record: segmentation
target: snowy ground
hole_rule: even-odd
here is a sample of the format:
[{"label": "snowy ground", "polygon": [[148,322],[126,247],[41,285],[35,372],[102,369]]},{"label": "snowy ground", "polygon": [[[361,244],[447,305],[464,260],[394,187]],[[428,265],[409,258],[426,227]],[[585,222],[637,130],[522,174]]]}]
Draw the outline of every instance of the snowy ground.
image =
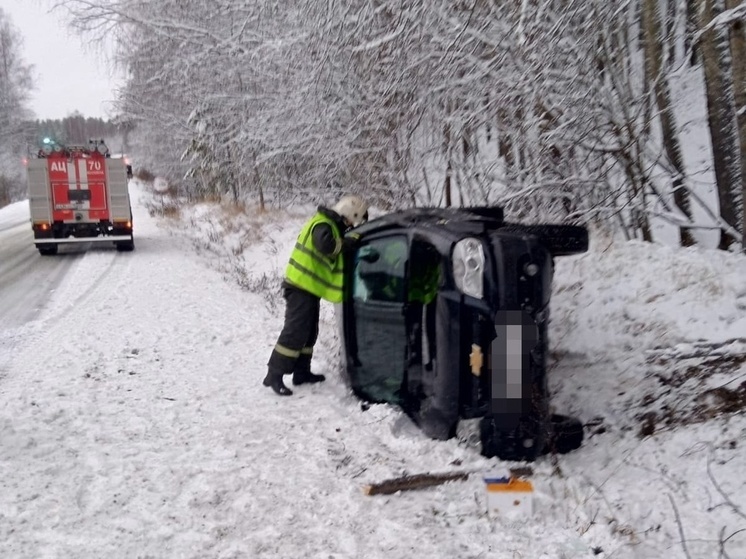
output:
[{"label": "snowy ground", "polygon": [[[410,558],[685,558],[746,557],[746,463],[744,403],[746,399],[746,257],[698,249],[676,250],[667,247],[596,240],[590,254],[558,260],[553,307],[553,385],[556,409],[577,414],[587,424],[585,445],[575,452],[534,462],[535,512],[529,519],[488,517],[482,473],[504,471],[509,464],[481,457],[477,447],[465,440],[430,441],[397,410],[381,404],[364,411],[336,374],[337,340],[332,309],[326,304],[314,370],[329,375],[326,384],[297,387],[292,398],[279,398],[261,384],[267,359],[282,323],[283,306],[276,287],[298,229],[307,214],[237,214],[202,205],[183,212],[180,222],[151,218],[144,205],[151,195],[136,187],[136,250],[131,254],[93,247],[78,260],[37,319],[19,327],[1,326],[0,363],[0,558]],[[425,490],[374,497],[363,495],[364,485],[411,472],[474,472],[468,479]],[[0,210],[0,223],[22,211],[19,204]]]}]

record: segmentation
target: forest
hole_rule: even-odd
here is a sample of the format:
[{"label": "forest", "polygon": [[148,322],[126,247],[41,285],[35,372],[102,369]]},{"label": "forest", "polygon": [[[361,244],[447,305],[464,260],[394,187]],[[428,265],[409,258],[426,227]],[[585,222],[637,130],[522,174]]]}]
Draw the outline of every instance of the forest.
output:
[{"label": "forest", "polygon": [[[342,192],[362,193],[384,210],[410,206],[502,205],[511,219],[581,223],[604,228],[629,239],[656,240],[663,224],[681,247],[709,240],[721,250],[743,250],[746,155],[746,5],[734,0],[292,0],[280,3],[273,0],[51,0],[52,8],[67,13],[71,27],[88,40],[113,43],[114,61],[127,77],[116,104],[118,127],[125,132],[136,165],[168,178],[184,199],[212,199],[267,208],[330,200]],[[25,121],[22,53],[15,50],[0,16],[0,58],[17,62],[0,68],[0,151],[8,153],[14,127]]]}]

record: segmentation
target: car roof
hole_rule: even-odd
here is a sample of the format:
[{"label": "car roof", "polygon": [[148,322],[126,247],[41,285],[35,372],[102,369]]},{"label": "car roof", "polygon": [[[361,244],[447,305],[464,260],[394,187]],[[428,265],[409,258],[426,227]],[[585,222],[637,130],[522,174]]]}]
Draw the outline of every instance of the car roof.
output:
[{"label": "car roof", "polygon": [[489,229],[496,229],[503,225],[504,212],[500,206],[488,207],[455,208],[438,208],[430,207],[414,208],[396,211],[374,219],[354,230],[362,235],[375,233],[391,229],[413,229],[420,228],[445,230],[457,234],[469,233],[476,234],[482,233]]}]

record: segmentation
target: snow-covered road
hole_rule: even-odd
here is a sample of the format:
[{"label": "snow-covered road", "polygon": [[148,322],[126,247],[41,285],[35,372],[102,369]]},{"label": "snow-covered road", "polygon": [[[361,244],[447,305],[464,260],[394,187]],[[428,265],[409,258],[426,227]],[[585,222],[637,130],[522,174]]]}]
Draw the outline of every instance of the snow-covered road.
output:
[{"label": "snow-covered road", "polygon": [[42,259],[34,246],[27,206],[16,204],[11,211],[6,211],[0,226],[0,314],[2,321],[0,328],[0,339],[8,339],[12,334],[12,330],[21,326],[36,317],[75,260],[80,257],[82,248],[62,254],[56,259]]}]

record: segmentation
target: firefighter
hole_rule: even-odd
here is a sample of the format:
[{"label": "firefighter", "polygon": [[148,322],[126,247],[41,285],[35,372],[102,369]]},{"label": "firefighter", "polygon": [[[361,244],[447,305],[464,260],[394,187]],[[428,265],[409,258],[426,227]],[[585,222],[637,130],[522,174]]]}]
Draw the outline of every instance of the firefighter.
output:
[{"label": "firefighter", "polygon": [[346,231],[367,221],[368,215],[368,204],[357,196],[344,196],[331,209],[319,205],[317,212],[301,229],[287,266],[282,288],[286,305],[284,325],[268,362],[268,372],[262,384],[282,396],[290,396],[293,392],[283,383],[283,376],[293,374],[293,385],[325,381],[324,375],[311,373],[313,348],[318,336],[319,308],[321,299],[336,303],[341,302],[343,297],[343,286],[344,254],[359,244],[359,235],[343,236]]}]

